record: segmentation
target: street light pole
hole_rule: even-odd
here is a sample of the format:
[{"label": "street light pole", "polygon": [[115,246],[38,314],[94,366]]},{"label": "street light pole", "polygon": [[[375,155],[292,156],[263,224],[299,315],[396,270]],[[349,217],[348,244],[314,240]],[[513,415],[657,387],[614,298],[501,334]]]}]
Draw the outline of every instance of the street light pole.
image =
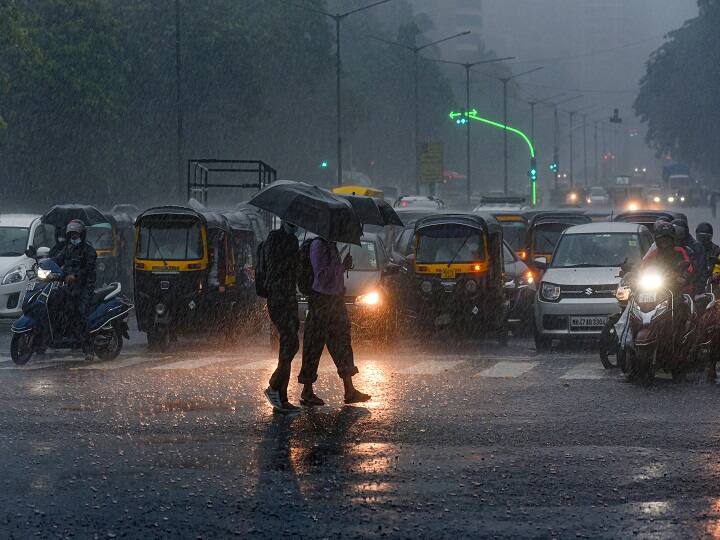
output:
[{"label": "street light pole", "polygon": [[576,111],[569,111],[569,159],[570,188],[574,187],[574,157],[573,153],[574,149],[573,144],[574,139],[573,136],[573,122]]},{"label": "street light pole", "polygon": [[587,139],[587,129],[586,131],[587,123],[587,114],[583,114],[583,144],[584,166],[584,173],[585,185],[586,189],[589,186],[588,169]]},{"label": "street light pole", "polygon": [[596,186],[599,185],[598,170],[598,125],[599,121],[597,119],[594,123],[594,182]]},{"label": "street light pole", "polygon": [[334,20],[336,27],[336,101],[337,107],[336,111],[337,135],[337,185],[342,185],[342,134],[341,81],[341,59],[340,26],[342,21],[349,16],[354,14],[391,1],[392,0],[382,0],[342,13],[333,14],[323,10],[314,8],[291,1],[283,0],[286,4],[308,11],[320,14]]},{"label": "street light pole", "polygon": [[[507,109],[507,84],[512,80],[517,78],[543,69],[543,65],[511,76],[509,77],[499,78],[503,85],[503,122],[504,126],[508,126]],[[503,152],[504,174],[504,192],[507,196],[508,190],[509,179],[508,172],[508,147],[507,130],[503,130],[504,134],[503,144],[504,144]]]},{"label": "street light pole", "polygon": [[178,193],[182,199],[185,186],[183,180],[183,173],[182,152],[184,144],[182,92],[182,85],[181,78],[182,74],[181,57],[181,17],[180,0],[175,0],[175,44],[176,66],[176,106],[177,124],[176,149]]}]

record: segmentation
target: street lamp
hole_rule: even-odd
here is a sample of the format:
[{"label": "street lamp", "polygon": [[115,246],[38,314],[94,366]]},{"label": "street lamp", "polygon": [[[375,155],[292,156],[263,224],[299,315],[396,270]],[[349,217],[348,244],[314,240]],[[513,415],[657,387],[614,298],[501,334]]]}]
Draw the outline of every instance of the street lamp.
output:
[{"label": "street lamp", "polygon": [[[499,78],[503,85],[503,122],[506,126],[508,122],[507,113],[507,103],[508,99],[507,94],[507,85],[510,81],[522,76],[541,70],[544,66],[540,66],[508,77]],[[504,164],[504,192],[507,196],[508,190],[508,146],[507,131],[505,131],[503,145],[504,143],[504,150],[503,154]]]},{"label": "street lamp", "polygon": [[184,139],[183,127],[182,90],[181,77],[182,73],[181,68],[181,15],[180,0],[175,0],[175,37],[176,83],[176,107],[177,123],[176,146],[176,154],[178,173],[178,190],[181,197],[184,191],[182,153]]},{"label": "street lamp", "polygon": [[559,132],[560,128],[558,110],[559,105],[582,98],[583,94],[579,94],[554,103],[547,101],[553,106],[554,112],[554,136],[553,157],[554,173],[554,187],[557,191],[558,183],[559,161],[559,146],[560,134]]},{"label": "street lamp", "polygon": [[419,66],[418,68],[419,53],[426,48],[470,34],[470,31],[465,31],[419,46],[410,46],[402,43],[384,39],[373,36],[369,36],[370,38],[388,44],[401,47],[412,52],[414,57],[414,136],[413,140],[415,149],[414,154],[415,165],[414,169],[416,182],[416,193],[420,194],[420,185],[419,162],[418,150],[419,144]]},{"label": "street lamp", "polygon": [[349,16],[362,11],[390,2],[392,0],[382,0],[342,13],[333,14],[329,12],[293,2],[283,2],[304,10],[320,14],[332,19],[335,23],[336,37],[336,100],[337,108],[336,112],[337,132],[337,185],[342,185],[342,138],[341,93],[341,54],[340,31],[340,23]]},{"label": "street lamp", "polygon": [[[470,108],[470,72],[472,68],[478,65],[493,63],[515,59],[515,57],[505,57],[479,61],[470,63],[466,63],[436,59],[427,59],[436,62],[462,66],[466,72],[466,101],[465,112],[468,112]],[[470,140],[470,122],[466,122],[466,166],[467,188],[467,202],[470,203],[471,197],[471,163]]]}]

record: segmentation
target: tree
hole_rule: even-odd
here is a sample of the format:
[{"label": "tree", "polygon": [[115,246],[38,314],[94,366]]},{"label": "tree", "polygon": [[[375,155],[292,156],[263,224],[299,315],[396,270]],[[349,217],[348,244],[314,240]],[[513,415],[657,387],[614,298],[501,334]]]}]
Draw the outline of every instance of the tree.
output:
[{"label": "tree", "polygon": [[652,54],[647,64],[647,71],[640,83],[640,92],[634,104],[635,111],[641,119],[648,124],[647,141],[661,154],[668,153],[678,160],[687,162],[701,171],[714,175],[720,175],[720,154],[717,150],[720,145],[720,108],[717,93],[720,81],[720,0],[699,0],[699,16],[687,21],[681,28],[669,33],[667,41]]}]

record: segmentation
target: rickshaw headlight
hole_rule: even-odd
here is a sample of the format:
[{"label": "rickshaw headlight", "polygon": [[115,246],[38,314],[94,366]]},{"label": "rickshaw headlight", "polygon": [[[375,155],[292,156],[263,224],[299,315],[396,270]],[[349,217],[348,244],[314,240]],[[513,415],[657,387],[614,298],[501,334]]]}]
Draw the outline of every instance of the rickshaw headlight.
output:
[{"label": "rickshaw headlight", "polygon": [[163,303],[159,303],[155,306],[155,310],[157,314],[161,316],[164,315],[167,309],[165,305]]},{"label": "rickshaw headlight", "polygon": [[465,286],[466,291],[470,294],[474,294],[477,290],[477,283],[475,280],[469,279],[471,280],[466,281]]},{"label": "rickshaw headlight", "polygon": [[371,306],[375,306],[379,304],[381,300],[380,294],[376,291],[372,291],[368,293],[357,297],[356,296],[355,303],[359,305]]},{"label": "rickshaw headlight", "polygon": [[423,293],[428,294],[432,292],[432,283],[426,280],[421,283],[421,284],[420,288]]}]

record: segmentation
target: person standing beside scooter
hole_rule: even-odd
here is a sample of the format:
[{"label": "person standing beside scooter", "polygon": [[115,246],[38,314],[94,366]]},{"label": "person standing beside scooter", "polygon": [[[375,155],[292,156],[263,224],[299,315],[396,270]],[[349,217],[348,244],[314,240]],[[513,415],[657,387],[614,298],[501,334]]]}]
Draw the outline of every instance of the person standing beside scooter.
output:
[{"label": "person standing beside scooter", "polygon": [[713,235],[714,231],[711,223],[703,222],[698,225],[696,229],[696,236],[697,240],[703,246],[705,253],[707,263],[706,266],[706,276],[713,276],[714,267],[719,263],[720,253],[720,246],[719,246],[713,242]]},{"label": "person standing beside scooter", "polygon": [[71,220],[66,227],[66,235],[67,241],[61,251],[54,259],[61,268],[65,277],[67,296],[66,308],[73,334],[82,345],[86,360],[91,360],[95,357],[87,325],[87,317],[96,281],[96,251],[86,240],[86,228],[83,222],[79,220]]}]

